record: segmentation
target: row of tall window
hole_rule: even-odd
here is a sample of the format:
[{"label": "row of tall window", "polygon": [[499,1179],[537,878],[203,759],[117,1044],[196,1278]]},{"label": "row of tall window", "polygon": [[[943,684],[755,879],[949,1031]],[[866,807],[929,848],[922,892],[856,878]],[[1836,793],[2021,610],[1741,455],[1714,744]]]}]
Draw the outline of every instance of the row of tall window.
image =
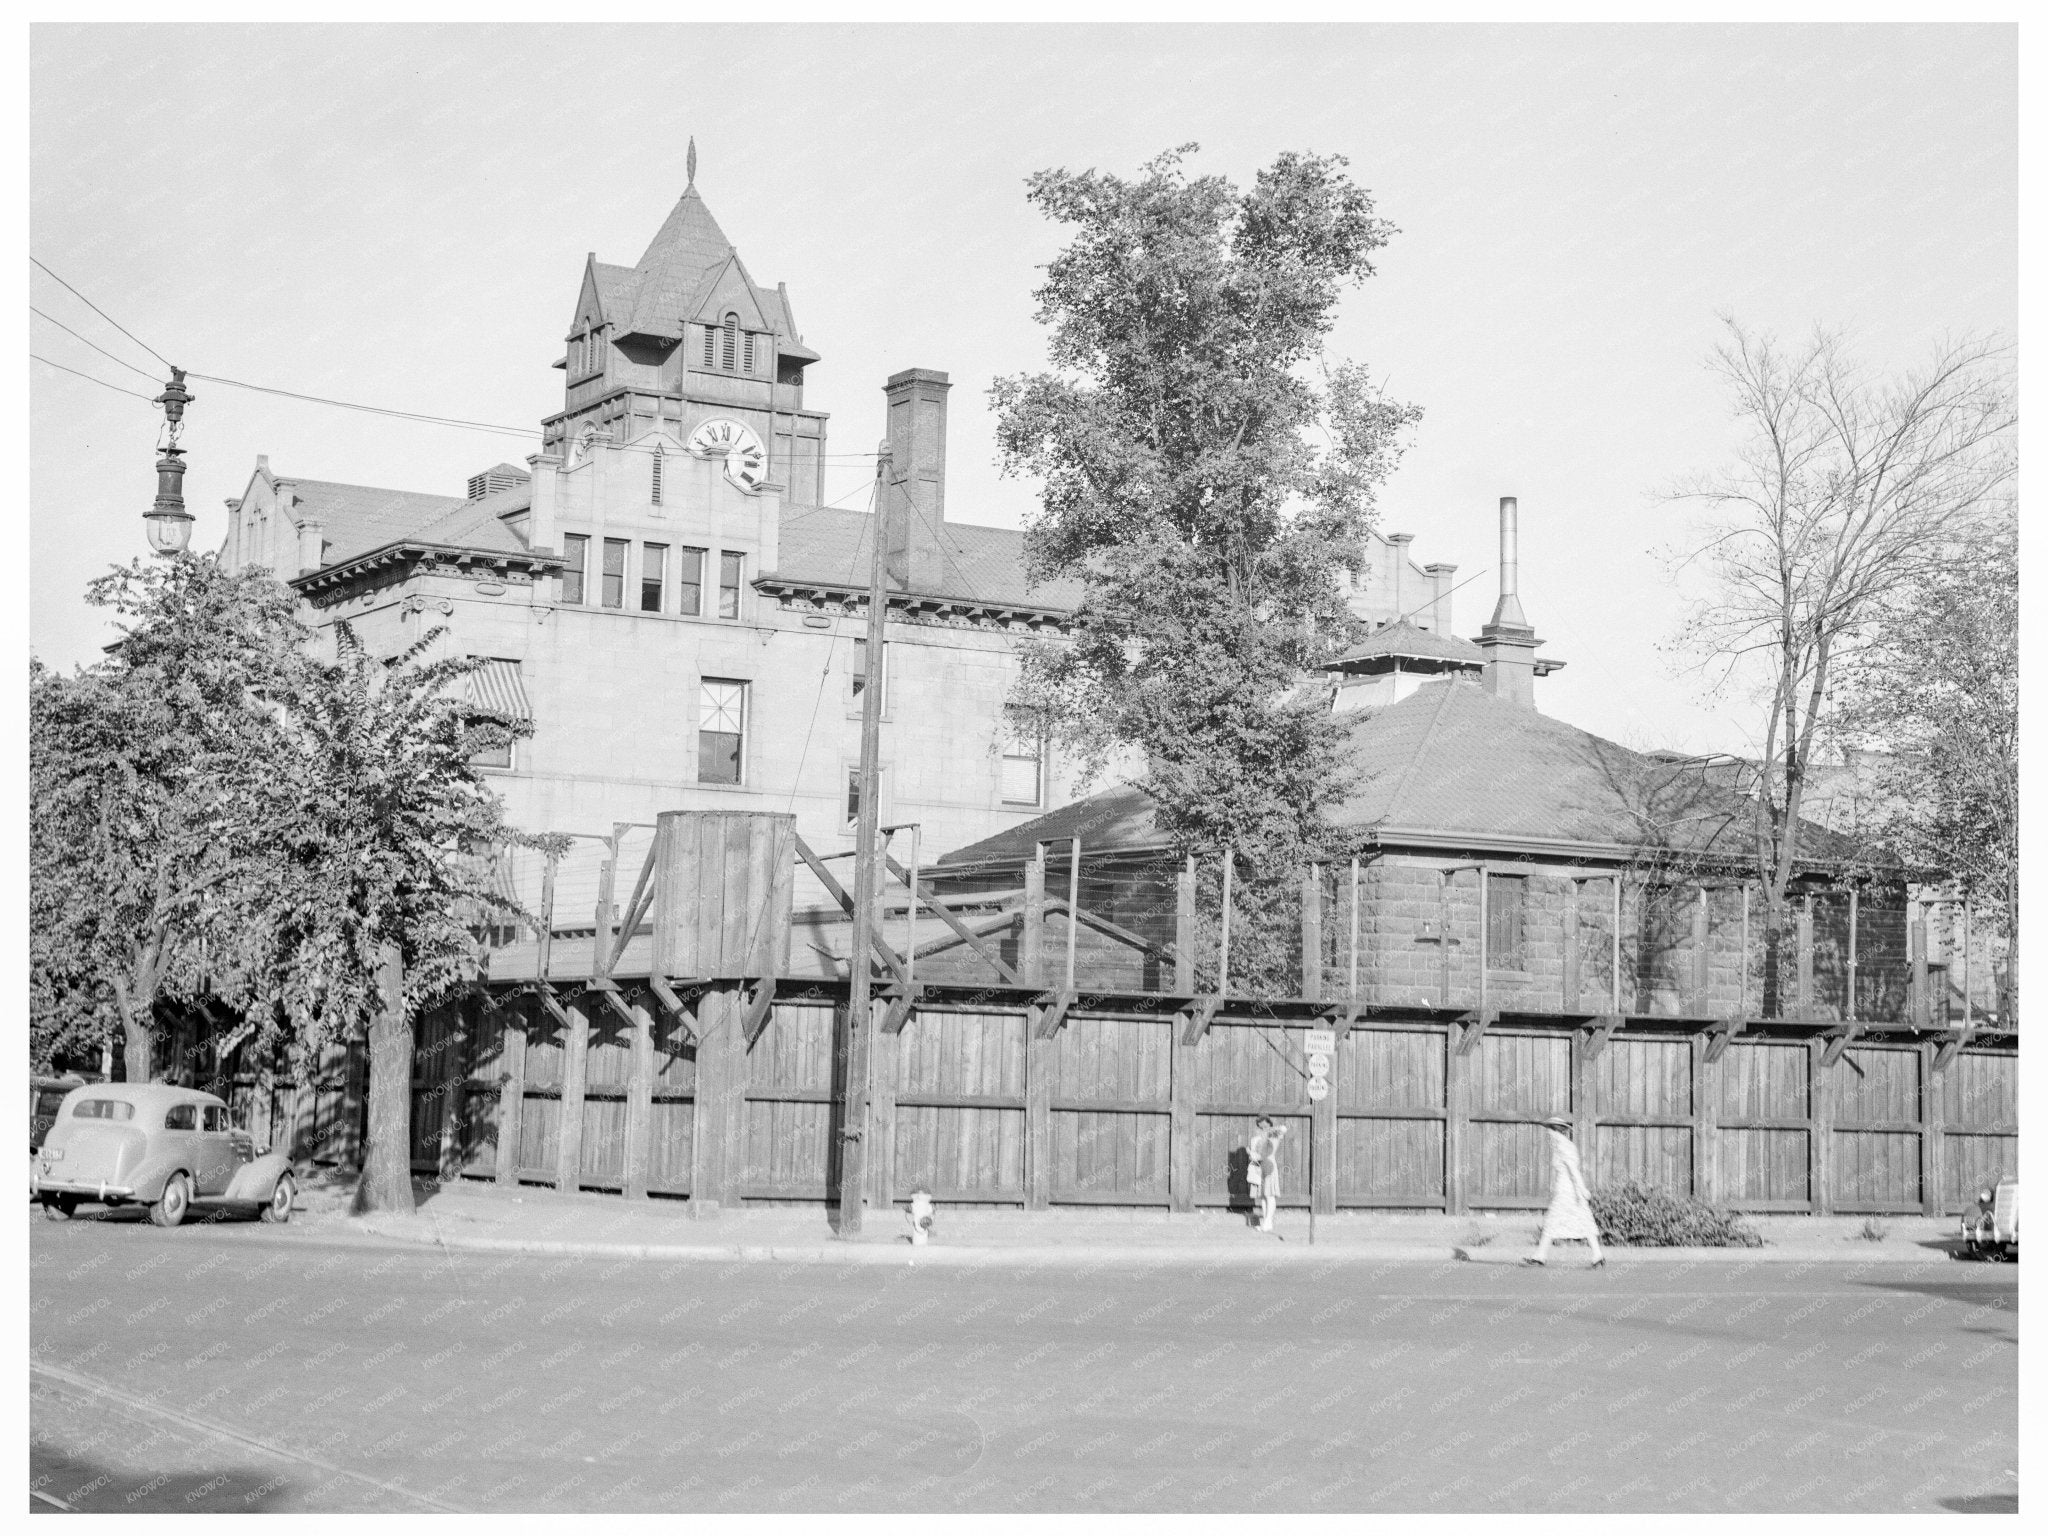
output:
[{"label": "row of tall window", "polygon": [[585,334],[570,338],[568,357],[568,373],[573,378],[600,371],[603,366],[605,345],[601,329],[594,327]]},{"label": "row of tall window", "polygon": [[[705,617],[706,577],[712,551],[699,547],[640,542],[637,566],[633,563],[631,539],[602,539],[601,562],[595,585],[596,606],[622,610],[628,607],[629,571],[637,571],[637,593],[632,594],[635,612]],[[581,606],[592,602],[589,535],[563,535],[562,603]],[[715,617],[738,620],[746,560],[742,552],[718,551]],[[675,596],[672,603],[669,596],[672,583]]]}]

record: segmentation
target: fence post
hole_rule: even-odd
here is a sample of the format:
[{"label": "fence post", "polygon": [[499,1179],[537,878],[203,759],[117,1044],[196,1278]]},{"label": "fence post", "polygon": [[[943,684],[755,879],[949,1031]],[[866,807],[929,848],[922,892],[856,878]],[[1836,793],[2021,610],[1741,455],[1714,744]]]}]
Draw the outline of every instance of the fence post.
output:
[{"label": "fence post", "polygon": [[[1831,1215],[1834,1207],[1832,1142],[1833,1096],[1830,1070],[1822,1065],[1826,1044],[1825,1040],[1815,1039],[1808,1042],[1809,1098],[1809,1193],[1812,1215]],[[1802,972],[1809,970],[1810,945],[1802,945]]]},{"label": "fence post", "polygon": [[1919,1163],[1923,1215],[1936,1218],[1943,1214],[1942,1182],[1944,1177],[1945,1135],[1944,1113],[1940,1087],[1932,1067],[1938,1048],[1935,1043],[1923,1041],[1918,1048],[1921,1134]]},{"label": "fence post", "polygon": [[[702,993],[696,1008],[697,1035],[690,1204],[693,1217],[716,1217],[726,1204],[738,1205],[736,1168],[741,1151],[732,1141],[733,1123],[738,1120],[744,1132],[744,1062],[737,1049],[737,1030],[730,1001],[732,988],[720,986]],[[844,1057],[834,1061],[838,1072],[844,1074]],[[830,1168],[837,1171],[836,1151],[830,1158]],[[734,1113],[734,1099],[738,1100],[739,1114]]]},{"label": "fence post", "polygon": [[558,1140],[558,1155],[555,1184],[558,1189],[574,1192],[579,1186],[590,1024],[588,1011],[580,999],[564,1004],[571,1023],[565,1032]]},{"label": "fence post", "polygon": [[1707,1061],[1707,1034],[1695,1032],[1690,1041],[1691,1102],[1693,1122],[1691,1168],[1693,1198],[1713,1202],[1719,1201],[1718,1188],[1717,1081],[1718,1063]]},{"label": "fence post", "polygon": [[1455,1047],[1457,1026],[1447,1023],[1444,1027],[1444,1092],[1445,1096],[1444,1175],[1445,1210],[1448,1214],[1462,1215],[1467,1208],[1464,1172],[1464,1148],[1467,1129],[1469,1056],[1461,1055]]},{"label": "fence post", "polygon": [[1809,893],[1801,898],[1797,921],[1797,1018],[1812,1018],[1814,1009],[1813,974],[1813,896]]},{"label": "fence post", "polygon": [[[901,1035],[876,1029],[871,1033],[869,1051],[870,1086],[868,1120],[873,1143],[866,1150],[867,1194],[871,1208],[886,1215],[892,1211],[894,1201],[893,1158],[895,1143],[898,1043]],[[914,1009],[904,1027],[914,1027],[917,1015]]]},{"label": "fence post", "polygon": [[1581,970],[1579,904],[1581,881],[1574,876],[1565,876],[1565,906],[1563,911],[1562,956],[1560,993],[1560,1010],[1569,1013],[1579,1010],[1581,987]]},{"label": "fence post", "polygon": [[[1196,1047],[1183,1041],[1183,1031],[1176,1022],[1173,1028],[1170,1090],[1169,1191],[1171,1210],[1188,1214],[1194,1210],[1195,1161],[1194,1150],[1195,1130],[1193,1080]],[[1196,934],[1196,860],[1190,854],[1176,876],[1175,991],[1183,998],[1193,998],[1197,984],[1194,954]]]},{"label": "fence post", "polygon": [[1323,964],[1321,884],[1321,865],[1312,863],[1308,867],[1303,879],[1301,898],[1301,997],[1309,1001],[1320,1001],[1322,996]]},{"label": "fence post", "polygon": [[518,1181],[519,1146],[522,1133],[527,1032],[522,1003],[508,1003],[500,1012],[503,1022],[500,1056],[501,1083],[498,1104],[496,1183],[514,1186]]},{"label": "fence post", "polygon": [[623,1194],[630,1198],[644,1198],[648,1192],[648,1172],[651,1156],[652,1094],[654,1066],[651,1013],[644,1002],[637,998],[630,1004],[634,1022],[631,1037],[625,1115],[624,1139]]},{"label": "fence post", "polygon": [[1928,1029],[1931,1016],[1927,955],[1927,933],[1924,918],[1916,915],[1909,918],[1908,938],[1911,961],[1911,1013],[1914,1026],[1920,1029]]}]

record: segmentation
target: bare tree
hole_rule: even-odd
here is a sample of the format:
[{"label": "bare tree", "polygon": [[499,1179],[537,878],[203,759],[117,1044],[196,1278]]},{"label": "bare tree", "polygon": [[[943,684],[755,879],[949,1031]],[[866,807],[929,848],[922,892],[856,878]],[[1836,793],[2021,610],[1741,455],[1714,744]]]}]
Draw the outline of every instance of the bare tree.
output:
[{"label": "bare tree", "polygon": [[1681,630],[1680,645],[1711,673],[1715,691],[1747,691],[1768,710],[1760,725],[1752,850],[1765,903],[1766,1005],[1772,1006],[1792,878],[1801,855],[1801,809],[1814,743],[1837,672],[1869,641],[1879,618],[1900,595],[1930,582],[2005,495],[2013,480],[2015,410],[2007,344],[1983,337],[1943,343],[1923,366],[1893,378],[1876,375],[1845,354],[1840,334],[1821,330],[1794,350],[1724,317],[1727,332],[1711,362],[1729,386],[1742,444],[1729,467],[1682,483],[1673,497],[1701,508],[1697,534],[1675,564],[1704,573],[1707,589]]}]

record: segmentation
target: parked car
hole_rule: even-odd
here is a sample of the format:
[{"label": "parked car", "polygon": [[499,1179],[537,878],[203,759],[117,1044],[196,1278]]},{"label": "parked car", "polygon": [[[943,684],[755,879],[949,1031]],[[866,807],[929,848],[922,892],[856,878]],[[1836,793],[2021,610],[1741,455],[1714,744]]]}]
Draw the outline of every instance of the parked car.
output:
[{"label": "parked car", "polygon": [[2018,1247],[2019,1180],[2016,1175],[2005,1175],[1981,1188],[1974,1202],[1964,1210],[1961,1220],[1961,1234],[1968,1252],[1974,1255],[2001,1256],[2016,1260]]},{"label": "parked car", "polygon": [[228,1106],[212,1094],[164,1084],[102,1083],[70,1088],[32,1165],[32,1187],[50,1219],[68,1219],[81,1202],[147,1206],[151,1222],[168,1228],[179,1225],[194,1205],[255,1210],[267,1222],[288,1222],[297,1190],[286,1152],[256,1149],[248,1132],[233,1127]]},{"label": "parked car", "polygon": [[41,1146],[49,1130],[56,1120],[63,1098],[72,1089],[84,1085],[86,1079],[73,1075],[49,1077],[39,1076],[32,1077],[30,1085],[31,1152],[32,1156]]}]

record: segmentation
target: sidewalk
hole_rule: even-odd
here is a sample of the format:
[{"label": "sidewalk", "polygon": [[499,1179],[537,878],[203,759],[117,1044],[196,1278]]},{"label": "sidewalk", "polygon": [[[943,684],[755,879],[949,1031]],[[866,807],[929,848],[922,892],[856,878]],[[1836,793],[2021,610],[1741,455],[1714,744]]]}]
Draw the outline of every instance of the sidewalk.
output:
[{"label": "sidewalk", "polygon": [[[626,1201],[618,1197],[465,1181],[439,1187],[421,1185],[421,1204],[412,1216],[347,1217],[340,1189],[302,1194],[299,1221],[331,1234],[355,1231],[452,1250],[717,1261],[768,1261],[855,1265],[1238,1264],[1348,1262],[1517,1264],[1537,1235],[1538,1213],[1450,1217],[1439,1214],[1351,1213],[1317,1218],[1312,1246],[1307,1212],[1283,1210],[1273,1235],[1251,1230],[1237,1214],[1219,1211],[1174,1215],[1156,1211],[939,1209],[932,1244],[913,1249],[901,1211],[868,1212],[860,1237],[842,1240],[817,1208],[746,1208],[697,1219],[684,1201]],[[1752,1263],[1947,1264],[1955,1228],[1952,1218],[1881,1218],[1882,1240],[1864,1238],[1864,1218],[1755,1218],[1764,1248],[1606,1248],[1611,1268],[1646,1263]],[[1559,1270],[1583,1266],[1583,1249],[1554,1249]]]}]

